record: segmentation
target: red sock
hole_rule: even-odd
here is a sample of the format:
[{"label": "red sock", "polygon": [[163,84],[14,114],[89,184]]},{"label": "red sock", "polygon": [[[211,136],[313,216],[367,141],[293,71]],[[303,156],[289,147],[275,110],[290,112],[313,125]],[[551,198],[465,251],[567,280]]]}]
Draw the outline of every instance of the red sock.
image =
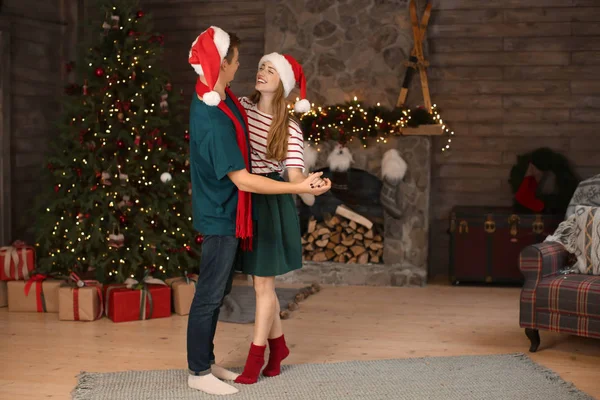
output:
[{"label": "red sock", "polygon": [[252,384],[256,383],[262,367],[264,363],[264,354],[267,346],[257,346],[252,342],[249,352],[248,357],[244,369],[242,373],[235,381],[236,383],[247,384]]},{"label": "red sock", "polygon": [[263,375],[270,377],[276,376],[280,374],[280,365],[283,360],[288,357],[290,352],[286,344],[285,339],[283,335],[278,338],[272,339],[268,339],[270,351],[269,359],[267,365],[263,371]]}]

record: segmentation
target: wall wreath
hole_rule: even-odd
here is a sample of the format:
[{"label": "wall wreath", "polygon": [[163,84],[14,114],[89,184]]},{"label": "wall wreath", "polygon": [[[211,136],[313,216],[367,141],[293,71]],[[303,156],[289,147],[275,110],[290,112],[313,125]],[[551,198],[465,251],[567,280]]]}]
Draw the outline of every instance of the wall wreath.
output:
[{"label": "wall wreath", "polygon": [[514,207],[517,212],[555,213],[565,213],[571,198],[579,183],[580,179],[565,156],[548,148],[539,148],[531,152],[517,156],[517,162],[511,169],[509,181],[514,196]]}]

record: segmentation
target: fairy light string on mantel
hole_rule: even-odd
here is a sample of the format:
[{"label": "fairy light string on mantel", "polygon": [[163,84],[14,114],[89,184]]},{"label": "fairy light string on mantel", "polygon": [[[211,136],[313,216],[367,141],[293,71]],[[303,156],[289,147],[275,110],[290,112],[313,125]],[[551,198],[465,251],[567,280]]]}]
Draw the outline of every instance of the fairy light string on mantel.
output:
[{"label": "fairy light string on mantel", "polygon": [[367,107],[361,104],[355,95],[352,101],[343,104],[324,106],[318,106],[313,103],[311,110],[306,113],[299,115],[295,113],[292,106],[288,105],[289,113],[298,118],[306,140],[317,146],[324,140],[335,140],[343,144],[358,139],[366,149],[369,139],[374,139],[376,143],[387,143],[387,138],[395,136],[403,136],[402,129],[409,126],[414,127],[424,124],[438,124],[442,126],[443,135],[447,137],[446,142],[440,149],[444,154],[450,150],[454,132],[446,125],[435,103],[429,113],[422,112],[423,108],[412,109],[406,108],[399,108],[389,109],[378,103],[373,107]]}]

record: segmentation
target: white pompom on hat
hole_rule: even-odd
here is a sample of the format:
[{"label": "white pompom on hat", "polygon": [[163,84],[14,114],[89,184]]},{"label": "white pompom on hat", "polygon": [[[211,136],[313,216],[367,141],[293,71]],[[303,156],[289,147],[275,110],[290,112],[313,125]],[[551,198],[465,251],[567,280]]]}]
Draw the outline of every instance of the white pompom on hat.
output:
[{"label": "white pompom on hat", "polygon": [[310,103],[306,98],[306,80],[302,66],[290,55],[273,52],[263,56],[259,62],[259,67],[264,63],[268,61],[272,63],[274,67],[277,71],[283,84],[285,98],[289,95],[297,83],[300,89],[301,99],[295,103],[294,108],[295,112],[304,113],[310,111],[311,107]]},{"label": "white pompom on hat", "polygon": [[213,90],[218,79],[221,65],[228,51],[230,44],[230,35],[217,26],[212,26],[199,35],[193,43],[189,52],[189,56],[188,61],[198,75],[204,76],[207,84],[211,91],[203,95],[203,100],[207,105],[214,106],[218,105],[221,100],[220,96],[217,92]]}]

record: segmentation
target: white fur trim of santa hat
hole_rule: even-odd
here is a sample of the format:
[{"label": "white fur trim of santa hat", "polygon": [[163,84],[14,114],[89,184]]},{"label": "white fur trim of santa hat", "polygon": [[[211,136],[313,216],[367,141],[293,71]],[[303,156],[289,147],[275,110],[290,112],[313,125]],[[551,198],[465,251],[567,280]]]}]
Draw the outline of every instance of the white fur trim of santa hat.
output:
[{"label": "white fur trim of santa hat", "polygon": [[[200,36],[211,30],[214,32],[213,37],[213,41],[218,52],[220,57],[220,62],[222,62],[227,54],[230,44],[230,35],[220,28],[215,26],[212,26],[200,34],[192,44],[191,48],[189,52],[189,58],[193,57],[192,56],[192,51],[198,40]],[[190,64],[194,69],[198,75],[202,76],[204,73],[201,64]]]}]

